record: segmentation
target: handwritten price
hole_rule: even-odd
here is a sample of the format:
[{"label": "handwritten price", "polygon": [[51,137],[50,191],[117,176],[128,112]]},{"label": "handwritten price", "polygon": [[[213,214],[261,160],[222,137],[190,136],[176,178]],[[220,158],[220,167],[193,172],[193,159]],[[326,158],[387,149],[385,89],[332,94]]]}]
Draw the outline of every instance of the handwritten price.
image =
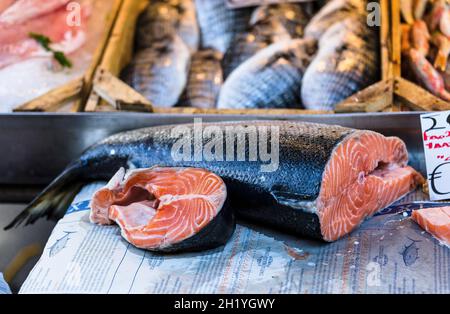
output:
[{"label": "handwritten price", "polygon": [[[431,192],[440,198],[450,196],[450,187],[449,183],[450,169],[450,114],[441,112],[441,113],[426,116],[422,116],[423,121],[423,138],[427,160],[428,175]],[[424,127],[424,123],[428,126]]]}]

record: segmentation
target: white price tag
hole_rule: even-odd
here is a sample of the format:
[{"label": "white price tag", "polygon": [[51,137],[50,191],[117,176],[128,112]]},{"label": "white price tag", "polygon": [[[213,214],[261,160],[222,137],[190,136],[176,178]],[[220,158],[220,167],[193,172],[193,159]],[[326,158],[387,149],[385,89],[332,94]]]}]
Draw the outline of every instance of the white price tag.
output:
[{"label": "white price tag", "polygon": [[427,173],[431,200],[445,200],[450,199],[450,111],[431,113],[421,115],[421,123],[427,171]]}]

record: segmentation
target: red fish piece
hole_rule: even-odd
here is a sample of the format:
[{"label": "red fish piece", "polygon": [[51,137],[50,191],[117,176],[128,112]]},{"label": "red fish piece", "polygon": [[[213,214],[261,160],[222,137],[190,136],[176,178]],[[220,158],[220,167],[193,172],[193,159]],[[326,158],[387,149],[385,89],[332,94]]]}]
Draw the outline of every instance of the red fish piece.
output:
[{"label": "red fish piece", "polygon": [[96,192],[91,201],[91,221],[102,225],[116,223],[121,227],[122,236],[129,242],[139,248],[151,250],[162,250],[192,237],[208,226],[219,213],[224,205],[227,195],[225,184],[220,177],[206,170],[191,168],[155,168],[136,170],[126,174],[122,168],[113,178],[107,186]]},{"label": "red fish piece", "polygon": [[412,219],[415,221],[425,230],[441,241],[445,244],[450,247],[450,207],[441,207],[437,208],[427,208],[419,210],[413,211],[412,215]]}]

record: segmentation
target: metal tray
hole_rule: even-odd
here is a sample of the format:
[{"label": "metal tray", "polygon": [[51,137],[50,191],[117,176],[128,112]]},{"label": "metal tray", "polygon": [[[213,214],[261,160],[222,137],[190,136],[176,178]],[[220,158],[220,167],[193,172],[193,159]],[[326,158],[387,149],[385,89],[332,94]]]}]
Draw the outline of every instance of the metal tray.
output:
[{"label": "metal tray", "polygon": [[0,201],[26,201],[44,185],[48,184],[69,162],[81,154],[87,147],[112,134],[127,130],[158,125],[188,123],[193,122],[194,117],[201,118],[205,122],[241,120],[267,120],[276,119],[306,121],[329,124],[335,124],[360,129],[367,129],[376,131],[389,136],[397,136],[403,139],[406,143],[411,156],[411,165],[422,172],[425,172],[420,126],[419,113],[397,113],[322,115],[287,115],[275,116],[233,115],[168,115],[133,113],[114,113],[49,114],[36,113],[8,114],[0,115],[0,145],[1,149],[0,160]]}]

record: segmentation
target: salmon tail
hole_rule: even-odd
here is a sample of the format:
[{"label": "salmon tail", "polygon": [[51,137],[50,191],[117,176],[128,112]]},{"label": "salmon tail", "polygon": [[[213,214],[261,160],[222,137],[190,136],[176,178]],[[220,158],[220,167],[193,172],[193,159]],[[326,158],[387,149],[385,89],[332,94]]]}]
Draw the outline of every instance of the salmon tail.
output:
[{"label": "salmon tail", "polygon": [[25,225],[32,224],[40,218],[45,217],[48,219],[59,219],[64,215],[74,198],[82,187],[82,183],[76,181],[80,168],[78,163],[76,163],[70,166],[60,175],[40,194],[8,225],[3,230],[7,230],[18,226],[25,222]]}]

